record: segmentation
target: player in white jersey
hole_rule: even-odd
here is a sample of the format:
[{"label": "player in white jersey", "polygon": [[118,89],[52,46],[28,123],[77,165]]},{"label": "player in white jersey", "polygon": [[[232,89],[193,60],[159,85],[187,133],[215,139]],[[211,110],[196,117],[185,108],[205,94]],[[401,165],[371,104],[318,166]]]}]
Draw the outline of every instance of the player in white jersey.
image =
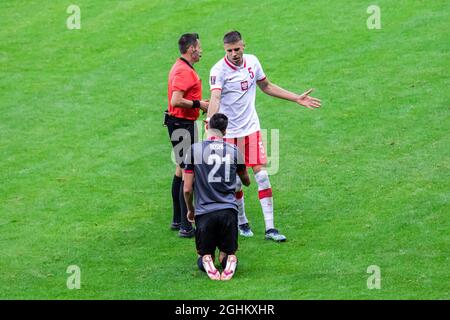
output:
[{"label": "player in white jersey", "polygon": [[[265,166],[267,161],[263,143],[261,139],[259,119],[255,109],[256,85],[265,93],[271,96],[291,101],[310,109],[320,108],[320,100],[309,96],[311,89],[300,95],[286,90],[270,82],[267,78],[257,57],[249,54],[244,54],[244,44],[241,35],[238,31],[232,31],[224,35],[224,48],[226,53],[225,57],[217,62],[210,71],[210,79],[211,97],[208,112],[208,119],[219,110],[228,117],[228,129],[224,140],[236,144],[244,155],[247,166],[252,168],[258,187],[258,191],[265,222],[265,238],[277,241],[285,241],[286,237],[278,232],[274,225],[272,189]],[[245,214],[244,200],[242,186],[239,184],[236,194],[239,212],[238,219],[240,234],[248,237],[253,236]]]}]

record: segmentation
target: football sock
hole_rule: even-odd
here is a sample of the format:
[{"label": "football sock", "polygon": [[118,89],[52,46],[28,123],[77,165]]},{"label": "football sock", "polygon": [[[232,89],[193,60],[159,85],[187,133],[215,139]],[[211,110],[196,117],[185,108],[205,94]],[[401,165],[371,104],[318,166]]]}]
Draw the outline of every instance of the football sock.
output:
[{"label": "football sock", "polygon": [[228,255],[226,254],[222,260],[221,263],[222,268],[225,269],[226,267]]},{"label": "football sock", "polygon": [[181,219],[180,202],[179,197],[180,199],[179,191],[180,193],[180,187],[182,180],[182,178],[175,175],[174,175],[172,183],[172,190],[173,210],[173,222],[176,223],[180,223]]},{"label": "football sock", "polygon": [[236,200],[238,207],[238,224],[240,225],[248,223],[248,220],[246,216],[245,211],[244,195],[242,190],[236,193]]},{"label": "football sock", "polygon": [[198,258],[197,263],[198,267],[201,271],[206,272],[206,271],[203,265],[202,256],[201,256],[199,257]]},{"label": "football sock", "polygon": [[258,193],[262,209],[264,215],[265,225],[266,231],[270,229],[274,228],[273,200],[271,187],[269,177],[266,170],[262,170],[255,174],[255,179],[258,185]]}]

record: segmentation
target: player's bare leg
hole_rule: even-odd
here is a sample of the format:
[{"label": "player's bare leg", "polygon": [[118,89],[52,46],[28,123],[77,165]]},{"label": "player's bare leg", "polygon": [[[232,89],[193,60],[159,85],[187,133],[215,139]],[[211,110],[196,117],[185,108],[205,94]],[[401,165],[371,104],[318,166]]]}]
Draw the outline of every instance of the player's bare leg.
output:
[{"label": "player's bare leg", "polygon": [[271,185],[267,171],[263,165],[257,165],[252,167],[254,173],[255,179],[258,185],[258,192],[261,205],[264,216],[265,224],[265,238],[276,241],[281,242],[286,240],[285,236],[279,233],[277,229],[275,229],[274,224],[273,201]]},{"label": "player's bare leg", "polygon": [[236,270],[237,264],[237,257],[233,254],[228,255],[224,252],[220,252],[220,256],[219,258],[224,269],[223,270],[220,280],[226,281],[231,279],[234,275]]},{"label": "player's bare leg", "polygon": [[238,175],[236,178],[236,200],[238,207],[238,222],[240,235],[246,237],[252,237],[253,233],[250,228],[245,212],[245,208],[244,195],[242,188],[242,183]]}]

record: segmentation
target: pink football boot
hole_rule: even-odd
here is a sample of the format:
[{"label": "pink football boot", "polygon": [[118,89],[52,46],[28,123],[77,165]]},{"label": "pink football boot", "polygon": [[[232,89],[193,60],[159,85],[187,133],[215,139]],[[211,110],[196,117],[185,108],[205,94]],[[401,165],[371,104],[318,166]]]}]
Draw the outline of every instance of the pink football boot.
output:
[{"label": "pink football boot", "polygon": [[226,281],[231,279],[233,276],[234,275],[237,264],[237,257],[234,255],[228,255],[227,262],[226,266],[221,275],[220,280]]},{"label": "pink football boot", "polygon": [[209,278],[213,280],[220,280],[220,272],[215,268],[213,259],[212,259],[211,255],[204,255],[202,258],[202,260],[203,266]]}]

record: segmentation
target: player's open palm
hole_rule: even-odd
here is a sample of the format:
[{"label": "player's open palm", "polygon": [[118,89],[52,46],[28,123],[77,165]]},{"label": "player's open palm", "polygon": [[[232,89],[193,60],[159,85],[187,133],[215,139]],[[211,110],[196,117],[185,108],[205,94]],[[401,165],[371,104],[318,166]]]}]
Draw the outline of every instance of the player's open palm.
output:
[{"label": "player's open palm", "polygon": [[321,106],[321,100],[310,96],[309,94],[312,93],[313,89],[309,89],[309,90],[300,95],[296,101],[299,104],[309,109],[313,109],[318,108]]}]

